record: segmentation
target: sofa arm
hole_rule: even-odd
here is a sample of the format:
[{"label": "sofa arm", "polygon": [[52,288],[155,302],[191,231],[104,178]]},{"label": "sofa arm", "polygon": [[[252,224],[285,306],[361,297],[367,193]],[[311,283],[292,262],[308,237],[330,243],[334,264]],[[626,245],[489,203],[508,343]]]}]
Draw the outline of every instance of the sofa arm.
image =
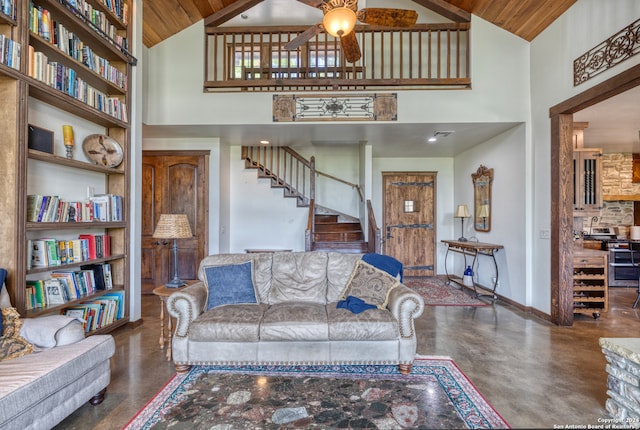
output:
[{"label": "sofa arm", "polygon": [[167,300],[167,309],[169,314],[177,320],[175,331],[175,336],[180,336],[185,337],[188,333],[189,325],[204,311],[207,304],[208,294],[208,290],[202,281],[200,281],[189,286],[182,290],[172,293]]},{"label": "sofa arm", "polygon": [[387,307],[398,321],[401,338],[415,338],[414,320],[423,314],[424,306],[424,302],[421,296],[403,284],[400,284],[391,290]]}]

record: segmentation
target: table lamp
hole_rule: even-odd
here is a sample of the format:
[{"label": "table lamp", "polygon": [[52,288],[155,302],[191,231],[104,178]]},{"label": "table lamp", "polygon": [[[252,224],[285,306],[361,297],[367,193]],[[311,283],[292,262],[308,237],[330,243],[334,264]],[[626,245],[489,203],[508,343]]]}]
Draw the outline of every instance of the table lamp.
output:
[{"label": "table lamp", "polygon": [[470,214],[468,208],[466,204],[462,204],[457,206],[454,216],[456,218],[460,218],[461,220],[461,237],[457,240],[462,242],[466,242],[467,240],[464,236],[464,219],[470,217]]},{"label": "table lamp", "polygon": [[165,285],[170,288],[178,288],[187,284],[178,277],[178,262],[177,253],[178,255],[177,239],[189,238],[193,237],[189,222],[185,214],[161,214],[160,218],[152,235],[153,238],[158,239],[173,239],[174,241],[173,247],[174,263],[174,276],[172,280]]}]

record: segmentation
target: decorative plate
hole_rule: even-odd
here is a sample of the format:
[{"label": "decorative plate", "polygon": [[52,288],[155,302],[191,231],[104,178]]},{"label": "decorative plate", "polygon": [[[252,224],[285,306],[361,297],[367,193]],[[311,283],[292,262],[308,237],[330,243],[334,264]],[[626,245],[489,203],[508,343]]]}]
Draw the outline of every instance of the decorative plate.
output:
[{"label": "decorative plate", "polygon": [[116,140],[109,136],[101,134],[93,134],[88,136],[83,140],[82,147],[84,153],[88,159],[99,165],[112,168],[117,166],[123,161],[123,150],[119,143]]}]

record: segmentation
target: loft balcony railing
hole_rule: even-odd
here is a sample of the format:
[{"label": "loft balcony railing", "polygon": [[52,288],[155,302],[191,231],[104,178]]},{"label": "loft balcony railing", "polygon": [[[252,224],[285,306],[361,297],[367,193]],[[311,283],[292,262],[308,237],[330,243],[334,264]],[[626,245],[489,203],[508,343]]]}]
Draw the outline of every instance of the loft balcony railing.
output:
[{"label": "loft balcony railing", "polygon": [[418,24],[408,29],[392,29],[369,26],[356,26],[356,32],[362,54],[361,59],[355,63],[347,63],[342,54],[339,40],[323,32],[295,50],[287,51],[284,46],[309,27],[249,27],[235,28],[205,27],[205,91],[321,91],[326,90],[357,91],[374,88],[379,89],[394,89],[467,88],[471,87],[470,70],[469,33],[470,23],[453,23],[449,24]]}]

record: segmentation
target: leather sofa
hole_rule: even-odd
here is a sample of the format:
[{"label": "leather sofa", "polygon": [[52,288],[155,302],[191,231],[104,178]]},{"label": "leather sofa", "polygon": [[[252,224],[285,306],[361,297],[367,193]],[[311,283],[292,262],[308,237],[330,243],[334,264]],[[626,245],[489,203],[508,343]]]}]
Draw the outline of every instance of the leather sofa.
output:
[{"label": "leather sofa", "polygon": [[[362,262],[362,255],[333,252],[312,251],[308,252],[289,252],[210,255],[201,261],[198,274],[200,281],[170,295],[166,304],[169,314],[178,320],[172,342],[173,360],[178,373],[186,372],[193,364],[397,364],[403,374],[410,373],[416,351],[416,334],[413,320],[422,314],[424,307],[422,298],[391,275],[376,269],[376,279],[371,281],[360,275],[362,266],[372,274],[373,269]],[[241,275],[235,275],[225,281],[213,276],[217,269],[250,263],[250,281],[255,293],[255,302],[241,298],[238,302],[210,306],[211,295],[218,292],[210,289],[212,284],[231,294],[240,287]],[[390,283],[395,284],[388,291],[381,306],[358,313],[338,306],[355,282],[355,275],[372,291]],[[360,286],[359,295],[368,295]]]}]

